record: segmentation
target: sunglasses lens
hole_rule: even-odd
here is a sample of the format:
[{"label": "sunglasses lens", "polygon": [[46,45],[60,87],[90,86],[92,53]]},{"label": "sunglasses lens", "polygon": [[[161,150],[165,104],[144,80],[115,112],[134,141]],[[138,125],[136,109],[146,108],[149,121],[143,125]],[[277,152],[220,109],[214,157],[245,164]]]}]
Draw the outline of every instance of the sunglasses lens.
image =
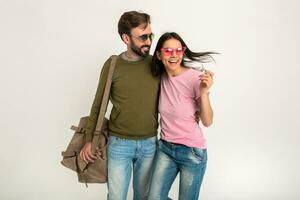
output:
[{"label": "sunglasses lens", "polygon": [[152,32],[149,36],[150,40],[152,41],[154,38],[154,34]]},{"label": "sunglasses lens", "polygon": [[152,41],[154,37],[154,34],[152,33],[150,34],[146,34],[139,36],[142,41],[146,41],[148,38]]},{"label": "sunglasses lens", "polygon": [[174,50],[170,48],[166,48],[168,49],[165,49],[165,54],[168,56],[172,55],[173,51]]},{"label": "sunglasses lens", "polygon": [[162,48],[161,51],[162,51],[164,55],[169,56],[171,56],[173,53],[174,51],[176,54],[177,55],[182,55],[184,52],[186,48],[184,47],[175,49],[171,48]]},{"label": "sunglasses lens", "polygon": [[148,39],[148,35],[142,35],[141,34],[140,39],[144,41]]},{"label": "sunglasses lens", "polygon": [[177,50],[176,48],[176,53],[177,55],[181,55],[184,51],[183,48],[178,48]]}]

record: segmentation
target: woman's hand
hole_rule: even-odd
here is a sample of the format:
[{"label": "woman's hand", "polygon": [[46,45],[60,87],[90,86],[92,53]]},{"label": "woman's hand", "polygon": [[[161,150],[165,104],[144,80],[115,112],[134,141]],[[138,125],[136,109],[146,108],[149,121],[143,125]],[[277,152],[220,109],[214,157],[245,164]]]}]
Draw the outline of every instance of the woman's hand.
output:
[{"label": "woman's hand", "polygon": [[211,87],[213,83],[213,79],[214,73],[208,70],[205,70],[205,73],[200,75],[199,77],[201,81],[200,84],[199,88],[200,96],[203,94],[209,93],[208,92]]}]

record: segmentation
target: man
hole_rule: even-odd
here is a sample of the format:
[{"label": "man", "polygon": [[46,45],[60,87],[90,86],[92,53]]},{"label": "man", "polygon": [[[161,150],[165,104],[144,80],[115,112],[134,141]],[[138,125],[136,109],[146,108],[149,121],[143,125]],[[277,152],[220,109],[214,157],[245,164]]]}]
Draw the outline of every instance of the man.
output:
[{"label": "man", "polygon": [[[122,41],[127,45],[127,50],[118,57],[113,77],[110,95],[110,99],[113,105],[110,117],[109,127],[108,166],[108,200],[121,200],[126,199],[132,171],[133,171],[133,180],[134,200],[140,200],[147,199],[150,175],[151,168],[156,149],[158,118],[158,112],[157,108],[159,85],[159,78],[153,76],[151,72],[151,64],[152,56],[149,55],[153,35],[150,25],[150,16],[147,14],[133,11],[123,13],[118,24],[118,31]],[[88,122],[86,134],[86,143],[80,153],[81,158],[86,162],[92,162],[97,157],[91,153],[91,142],[93,133],[95,129],[105,85],[111,60],[109,58],[103,66],[99,83]]]}]

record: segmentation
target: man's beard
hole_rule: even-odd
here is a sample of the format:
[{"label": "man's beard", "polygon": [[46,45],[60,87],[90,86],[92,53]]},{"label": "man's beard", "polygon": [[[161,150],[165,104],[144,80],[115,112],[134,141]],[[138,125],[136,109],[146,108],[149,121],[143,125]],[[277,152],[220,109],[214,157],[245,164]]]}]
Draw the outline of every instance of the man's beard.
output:
[{"label": "man's beard", "polygon": [[[139,48],[139,47],[135,45],[135,44],[131,39],[131,45],[132,43],[131,48],[131,50],[136,54],[142,57],[147,57],[149,54],[150,50],[150,46],[148,45],[144,45]],[[149,49],[148,51],[142,52],[142,48],[144,47],[148,47]]]}]

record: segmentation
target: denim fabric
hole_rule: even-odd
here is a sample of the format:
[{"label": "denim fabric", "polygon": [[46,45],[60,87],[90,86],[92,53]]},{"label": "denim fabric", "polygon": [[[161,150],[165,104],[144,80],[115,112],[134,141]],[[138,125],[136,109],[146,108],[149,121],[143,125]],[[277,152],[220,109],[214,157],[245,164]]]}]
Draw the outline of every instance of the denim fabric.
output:
[{"label": "denim fabric", "polygon": [[178,173],[180,174],[179,193],[179,200],[198,200],[199,196],[200,188],[204,175],[206,167],[207,161],[207,153],[206,149],[195,148],[193,147],[188,147],[183,145],[175,144],[160,140],[158,143],[157,153],[156,154],[154,164],[154,169],[151,182],[149,196],[149,200],[164,200],[168,199],[168,194],[171,187]]},{"label": "denim fabric", "polygon": [[144,200],[148,199],[149,185],[151,174],[151,170],[153,166],[153,162],[156,150],[157,137],[153,137],[146,139],[137,140],[127,139],[123,139],[113,136],[109,136],[108,157],[108,200],[124,200],[126,199],[132,171],[133,171],[133,180],[134,200]]}]

